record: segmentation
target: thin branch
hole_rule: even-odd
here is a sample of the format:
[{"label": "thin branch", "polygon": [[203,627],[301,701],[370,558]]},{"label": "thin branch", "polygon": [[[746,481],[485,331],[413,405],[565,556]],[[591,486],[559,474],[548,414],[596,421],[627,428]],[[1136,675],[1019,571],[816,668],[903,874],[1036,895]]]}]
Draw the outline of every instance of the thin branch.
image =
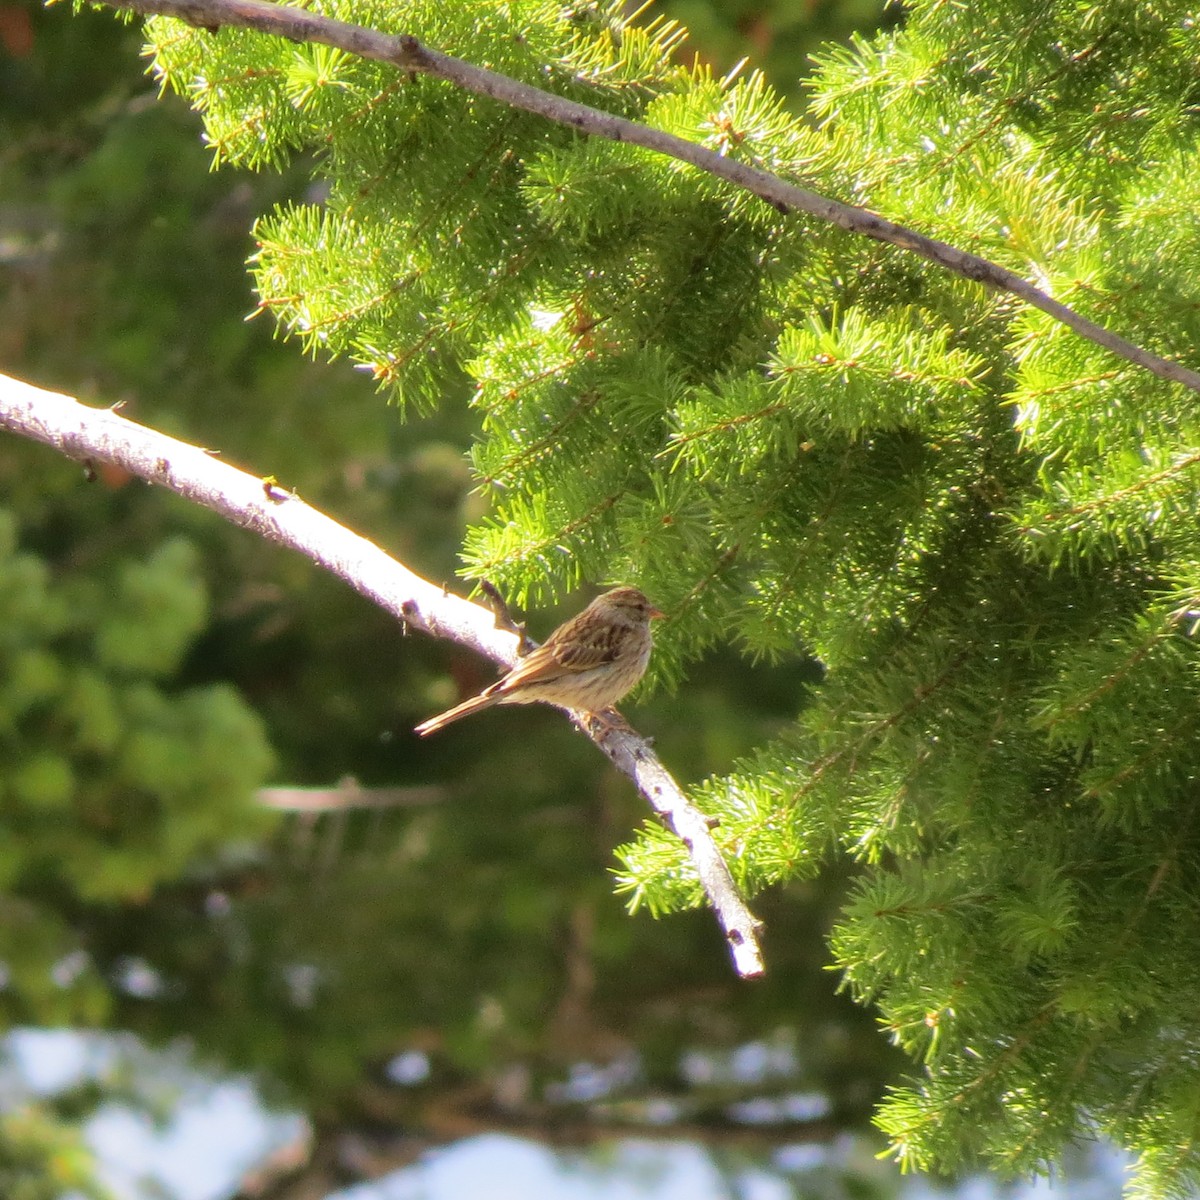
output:
[{"label": "thin branch", "polygon": [[528,636],[524,622],[518,622],[513,618],[506,601],[496,586],[488,579],[479,579],[478,584],[494,614],[497,627],[514,633],[518,638],[517,655],[524,658],[536,645]]},{"label": "thin branch", "polygon": [[[468,647],[508,669],[517,663],[518,637],[497,627],[494,613],[416,575],[375,545],[311,507],[269,478],[259,478],[232,466],[205,450],[135,423],[108,409],[89,408],[72,398],[0,375],[0,427],[50,446],[83,464],[111,463],[217,513],[264,538],[292,548],[328,570],[408,626]],[[688,849],[706,895],[725,934],[738,975],[759,976],[765,971],[757,936],[761,927],[744,903],[713,840],[705,817],[689,803],[646,742],[631,729],[588,721],[580,714],[571,714],[577,725],[633,780],[655,811],[663,815]]]},{"label": "thin branch", "polygon": [[690,802],[646,742],[635,734],[617,728],[591,735],[616,768],[634,780],[640,792],[684,844],[700,879],[709,904],[718,918],[739,974],[746,978],[764,973],[757,939],[763,927],[746,905],[713,838],[709,819]]},{"label": "thin branch", "polygon": [[369,809],[375,810],[424,807],[443,803],[448,797],[447,789],[438,786],[364,787],[351,777],[346,777],[331,787],[284,786],[259,788],[255,794],[256,801],[265,808],[283,812],[313,814]]},{"label": "thin branch", "polygon": [[424,46],[411,35],[392,35],[330,18],[309,10],[270,3],[265,0],[101,0],[110,6],[148,14],[168,15],[213,32],[224,25],[248,28],[294,41],[325,44],[368,59],[389,63],[404,71],[431,75],[472,93],[612,141],[635,144],[692,165],[755,194],[781,212],[802,211],[847,230],[907,250],[968,279],[1017,296],[1089,340],[1164,379],[1200,392],[1200,373],[1152,353],[1079,314],[1016,274],[994,262],[908,229],[867,210],[811,192],[766,171],[732,159],[693,142],[562,97]]}]

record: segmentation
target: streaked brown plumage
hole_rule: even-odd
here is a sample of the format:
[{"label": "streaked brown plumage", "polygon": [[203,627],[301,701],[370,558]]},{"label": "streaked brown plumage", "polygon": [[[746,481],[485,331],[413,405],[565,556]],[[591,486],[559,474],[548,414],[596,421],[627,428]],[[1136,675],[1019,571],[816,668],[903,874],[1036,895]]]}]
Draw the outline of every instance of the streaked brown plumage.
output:
[{"label": "streaked brown plumage", "polygon": [[415,732],[424,737],[466,716],[495,705],[543,702],[587,712],[600,712],[614,705],[636,685],[646,670],[652,644],[650,621],[663,615],[637,588],[619,586],[594,599],[584,610],[558,627],[542,645],[523,658],[508,674],[476,696],[416,727]]}]

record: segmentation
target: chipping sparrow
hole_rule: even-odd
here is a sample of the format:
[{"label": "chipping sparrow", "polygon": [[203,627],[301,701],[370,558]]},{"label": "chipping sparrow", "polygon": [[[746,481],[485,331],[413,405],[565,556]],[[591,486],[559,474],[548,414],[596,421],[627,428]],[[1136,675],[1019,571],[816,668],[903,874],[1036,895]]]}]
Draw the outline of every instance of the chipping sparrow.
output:
[{"label": "chipping sparrow", "polygon": [[545,642],[520,661],[510,672],[478,695],[417,726],[415,732],[423,737],[461,718],[494,705],[542,702],[593,713],[608,709],[629,692],[641,678],[648,663],[652,642],[649,621],[664,615],[638,590],[631,587],[617,587],[596,598],[582,612],[560,625]]}]

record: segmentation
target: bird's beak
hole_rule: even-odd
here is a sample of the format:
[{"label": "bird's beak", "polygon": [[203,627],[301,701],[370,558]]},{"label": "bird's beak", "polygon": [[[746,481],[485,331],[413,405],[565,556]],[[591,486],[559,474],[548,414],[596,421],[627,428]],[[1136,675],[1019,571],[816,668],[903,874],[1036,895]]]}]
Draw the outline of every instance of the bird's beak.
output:
[{"label": "bird's beak", "polygon": [[649,617],[651,620],[665,618],[666,614],[661,610],[652,606],[649,611]]}]

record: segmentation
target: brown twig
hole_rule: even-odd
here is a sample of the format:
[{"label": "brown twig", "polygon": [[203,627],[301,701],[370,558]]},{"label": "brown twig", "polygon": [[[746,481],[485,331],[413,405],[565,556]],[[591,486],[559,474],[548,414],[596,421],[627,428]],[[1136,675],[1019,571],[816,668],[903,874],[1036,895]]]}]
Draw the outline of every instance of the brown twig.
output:
[{"label": "brown twig", "polygon": [[[517,663],[519,639],[515,633],[497,628],[494,613],[418,576],[372,543],[308,505],[274,481],[239,470],[205,450],[132,422],[110,409],[89,408],[70,397],[0,375],[0,427],[50,446],[81,463],[114,463],[147,482],[158,484],[267,539],[299,551],[406,624],[430,634],[467,646],[508,669]],[[576,722],[633,781],[655,810],[665,815],[686,845],[702,886],[726,936],[737,972],[745,978],[763,974],[764,966],[758,941],[759,925],[746,906],[711,836],[705,817],[689,803],[654,754],[648,742],[631,729],[608,725],[594,728],[574,714]]]},{"label": "brown twig", "polygon": [[390,63],[401,71],[426,73],[472,93],[611,141],[635,144],[689,164],[751,192],[782,212],[801,211],[857,234],[907,250],[965,278],[1017,296],[1089,340],[1156,375],[1200,392],[1200,374],[1132,343],[1071,309],[1007,268],[890,221],[876,213],[814,193],[770,173],[690,141],[565,98],[425,46],[411,35],[392,35],[330,18],[309,10],[257,0],[101,0],[112,7],[170,16],[215,33],[222,25],[247,28],[293,41],[325,44],[368,59]]},{"label": "brown twig", "polygon": [[513,633],[518,637],[517,657],[524,657],[537,645],[528,636],[525,623],[516,621],[512,615],[507,602],[495,584],[486,579],[479,579],[479,588],[483,592],[494,615],[497,627]]}]

